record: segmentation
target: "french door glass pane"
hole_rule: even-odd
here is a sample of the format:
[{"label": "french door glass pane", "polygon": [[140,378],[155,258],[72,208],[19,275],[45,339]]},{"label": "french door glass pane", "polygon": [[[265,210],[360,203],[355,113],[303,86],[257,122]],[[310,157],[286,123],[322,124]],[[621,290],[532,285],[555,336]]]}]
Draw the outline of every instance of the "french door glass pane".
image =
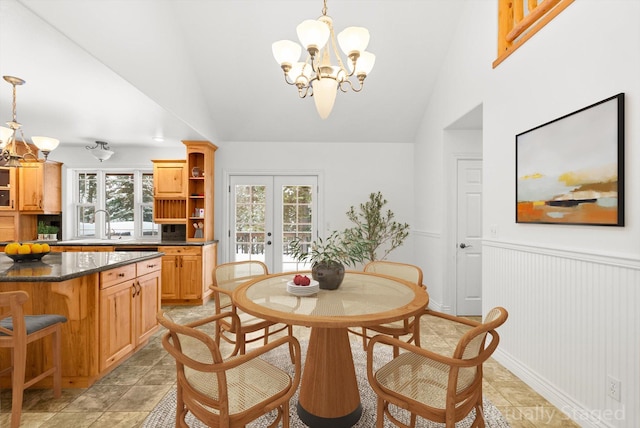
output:
[{"label": "french door glass pane", "polygon": [[308,185],[286,185],[282,187],[282,199],[283,203],[282,210],[283,214],[282,223],[282,232],[283,254],[282,263],[283,271],[294,271],[311,268],[306,264],[300,263],[292,259],[290,255],[290,243],[296,238],[301,238],[306,245],[312,241],[313,224],[312,199],[312,187]]},{"label": "french door glass pane", "polygon": [[235,261],[248,260],[254,260],[265,261],[265,238],[266,186],[262,185],[235,185],[235,222],[234,243],[233,247],[236,253]]}]

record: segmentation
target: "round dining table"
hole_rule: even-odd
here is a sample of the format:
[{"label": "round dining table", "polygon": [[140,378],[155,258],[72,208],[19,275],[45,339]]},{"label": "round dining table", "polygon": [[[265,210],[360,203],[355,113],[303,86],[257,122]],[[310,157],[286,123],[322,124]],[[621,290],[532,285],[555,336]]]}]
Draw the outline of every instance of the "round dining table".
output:
[{"label": "round dining table", "polygon": [[310,272],[291,272],[268,275],[251,280],[236,289],[232,297],[237,307],[250,314],[274,322],[311,327],[306,357],[300,387],[297,409],[298,415],[305,424],[314,428],[344,428],[354,426],[360,418],[362,409],[349,338],[348,327],[366,327],[399,320],[416,315],[425,310],[429,300],[428,294],[421,286],[396,278],[374,273],[347,271],[340,287],[334,290],[320,290],[316,294],[304,296],[291,295],[287,290],[287,284],[297,274],[312,276]]}]

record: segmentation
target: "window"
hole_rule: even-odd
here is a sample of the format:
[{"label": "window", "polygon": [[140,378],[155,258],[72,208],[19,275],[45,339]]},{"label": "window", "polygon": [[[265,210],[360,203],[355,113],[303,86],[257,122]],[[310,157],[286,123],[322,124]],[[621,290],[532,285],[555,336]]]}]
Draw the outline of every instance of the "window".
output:
[{"label": "window", "polygon": [[106,238],[110,231],[110,236],[141,238],[158,236],[159,228],[157,224],[153,223],[153,173],[144,171],[89,171],[75,171],[77,187],[75,191],[75,223],[74,238]]}]

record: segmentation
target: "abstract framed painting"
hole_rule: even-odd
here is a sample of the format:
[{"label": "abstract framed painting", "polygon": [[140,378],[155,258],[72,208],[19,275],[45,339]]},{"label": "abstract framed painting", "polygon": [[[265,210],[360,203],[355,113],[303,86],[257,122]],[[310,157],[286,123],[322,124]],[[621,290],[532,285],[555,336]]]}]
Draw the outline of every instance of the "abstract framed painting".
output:
[{"label": "abstract framed painting", "polygon": [[624,226],[624,92],[516,135],[516,223]]}]

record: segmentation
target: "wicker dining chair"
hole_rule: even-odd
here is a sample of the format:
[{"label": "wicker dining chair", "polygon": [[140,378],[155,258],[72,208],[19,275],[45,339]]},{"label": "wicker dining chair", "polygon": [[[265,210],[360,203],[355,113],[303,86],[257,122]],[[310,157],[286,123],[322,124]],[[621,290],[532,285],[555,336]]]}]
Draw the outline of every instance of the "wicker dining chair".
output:
[{"label": "wicker dining chair", "polygon": [[[300,382],[301,370],[300,345],[296,338],[291,336],[282,337],[243,355],[232,357],[223,355],[215,341],[207,332],[207,327],[226,317],[231,325],[236,325],[241,321],[234,312],[224,312],[198,321],[183,325],[175,323],[167,313],[160,311],[157,315],[158,322],[169,331],[162,338],[163,347],[176,359],[177,379],[177,398],[176,427],[188,428],[185,417],[189,411],[208,427],[243,427],[250,422],[274,411],[278,412],[269,427],[277,427],[281,420],[283,428],[289,428],[289,402]],[[270,351],[285,345],[294,350],[293,378],[286,372],[260,358]],[[237,349],[230,354],[238,354]]]},{"label": "wicker dining chair", "polygon": [[[471,327],[459,340],[456,348],[451,356],[445,356],[387,336],[376,336],[369,341],[367,352],[367,374],[370,385],[378,397],[377,402],[377,428],[383,428],[385,416],[398,427],[415,427],[417,416],[439,423],[444,423],[447,428],[454,428],[456,423],[468,416],[471,411],[476,409],[472,427],[484,427],[482,384],[483,364],[492,354],[498,346],[499,336],[496,329],[506,321],[508,314],[504,308],[497,307],[489,311],[482,323],[463,318],[427,310],[426,314],[444,318]],[[377,345],[384,344],[401,347],[405,351],[375,371],[373,367],[373,359]],[[410,412],[410,421],[408,425],[400,421],[399,416],[400,408]],[[490,344],[486,344],[487,335],[491,336]],[[398,406],[394,411],[390,411],[390,405]]]},{"label": "wicker dining chair", "polygon": [[[268,269],[266,265],[259,261],[252,260],[226,263],[216,266],[213,273],[213,283],[210,287],[213,291],[213,295],[215,307],[215,313],[219,315],[223,311],[228,310],[238,315],[241,324],[234,326],[226,319],[222,318],[216,323],[216,342],[219,347],[221,339],[232,344],[238,344],[238,352],[243,355],[246,351],[246,344],[261,340],[267,345],[270,336],[288,329],[288,335],[293,336],[292,325],[280,324],[265,320],[246,313],[236,307],[233,302],[231,295],[236,288],[250,280],[268,274]],[[293,353],[290,354],[293,362]]]},{"label": "wicker dining chair", "polygon": [[[420,313],[418,315],[392,322],[374,326],[364,327],[361,330],[349,329],[350,332],[362,337],[363,341],[363,348],[366,349],[367,345],[367,340],[373,336],[367,330],[375,332],[374,334],[385,334],[398,339],[403,336],[410,335],[406,340],[407,343],[413,343],[417,346],[420,346]],[[381,274],[398,278],[408,281],[422,287],[426,292],[426,287],[422,284],[423,278],[423,272],[419,267],[414,265],[403,263],[387,261],[372,261],[364,266],[364,271]],[[398,347],[393,347],[394,356],[398,355],[399,351]]]},{"label": "wicker dining chair", "polygon": [[[23,306],[29,299],[28,293],[24,291],[11,291],[9,292],[0,292],[0,348],[10,348],[12,365],[0,370],[0,374],[11,371],[12,377],[12,395],[11,428],[18,428],[20,424],[22,409],[24,390],[48,376],[53,376],[53,389],[55,398],[59,398],[61,394],[61,325],[67,321],[65,316],[52,314],[32,315],[25,315]],[[51,367],[25,382],[27,351],[27,344],[51,335],[52,354],[51,359]]]}]

